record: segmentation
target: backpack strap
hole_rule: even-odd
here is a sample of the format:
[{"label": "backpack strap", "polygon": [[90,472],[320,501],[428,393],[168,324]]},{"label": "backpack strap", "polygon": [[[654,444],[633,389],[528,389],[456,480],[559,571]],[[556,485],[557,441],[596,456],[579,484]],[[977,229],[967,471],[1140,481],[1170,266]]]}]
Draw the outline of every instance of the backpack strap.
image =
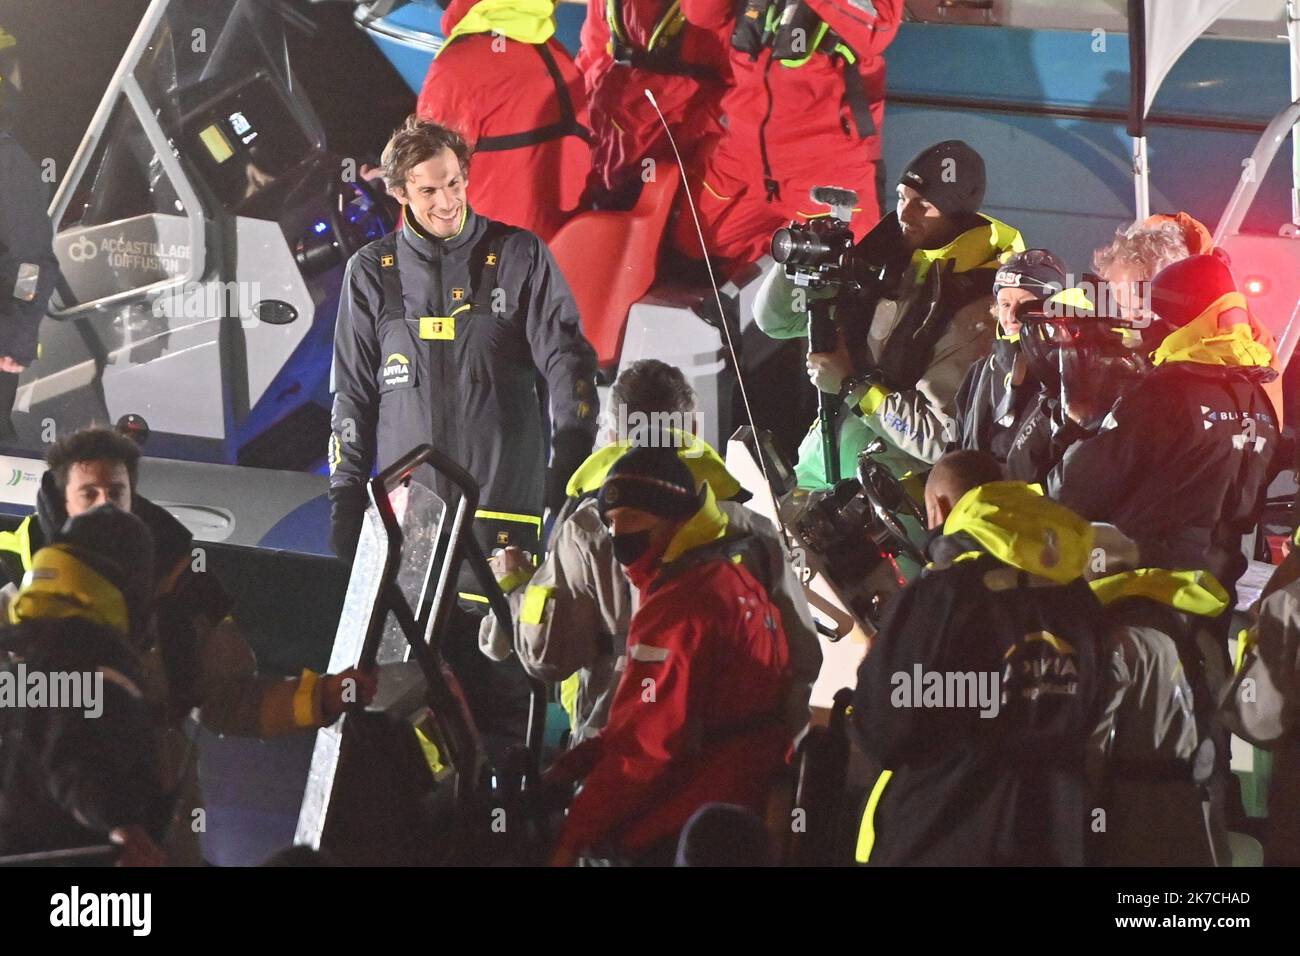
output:
[{"label": "backpack strap", "polygon": [[493,292],[498,286],[497,278],[502,251],[506,241],[516,228],[489,219],[487,228],[475,247],[470,263],[471,301],[474,313],[490,312]]},{"label": "backpack strap", "polygon": [[397,261],[397,242],[398,232],[394,231],[381,238],[377,243],[380,254],[380,279],[382,296],[381,315],[385,318],[399,322],[405,320],[405,311],[400,273]]},{"label": "backpack strap", "polygon": [[474,152],[493,152],[524,148],[537,145],[568,136],[576,136],[591,145],[593,138],[591,132],[577,121],[573,103],[558,65],[547,43],[531,44],[541,58],[554,85],[561,116],[556,122],[519,133],[482,137],[474,145]]}]

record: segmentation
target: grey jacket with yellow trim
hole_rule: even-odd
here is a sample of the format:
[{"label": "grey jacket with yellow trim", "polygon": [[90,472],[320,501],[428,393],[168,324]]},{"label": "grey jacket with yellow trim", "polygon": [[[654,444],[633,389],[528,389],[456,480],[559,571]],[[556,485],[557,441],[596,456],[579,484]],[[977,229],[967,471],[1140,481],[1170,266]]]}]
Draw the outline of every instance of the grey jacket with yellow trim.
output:
[{"label": "grey jacket with yellow trim", "polygon": [[[852,477],[858,454],[877,436],[885,441],[887,451],[879,457],[897,476],[925,469],[942,455],[947,444],[956,438],[956,396],[971,364],[988,353],[993,341],[992,280],[999,256],[1025,247],[1017,229],[983,216],[981,224],[964,232],[942,249],[917,251],[896,283],[897,298],[881,297],[868,321],[866,344],[872,363],[881,361],[895,331],[910,324],[915,316],[929,314],[925,324],[938,323],[944,328],[927,355],[913,360],[922,371],[915,381],[893,390],[886,384],[864,386],[845,395],[845,409],[840,418],[840,477]],[[786,277],[783,266],[774,265],[763,280],[754,303],[754,320],[767,335],[783,339],[807,336],[808,312],[797,310],[796,285]],[[797,472],[800,488],[825,488],[819,430],[815,425],[801,445]],[[987,285],[986,293],[975,295],[968,289],[954,299],[944,292],[956,276],[963,285],[976,280]],[[818,294],[809,292],[804,302]]]},{"label": "grey jacket with yellow trim", "polygon": [[1105,610],[1102,714],[1089,742],[1089,772],[1098,802],[1089,826],[1089,862],[1109,866],[1203,866],[1228,864],[1227,836],[1220,790],[1223,781],[1213,777],[1215,748],[1227,746],[1226,735],[1215,731],[1210,718],[1227,677],[1214,621],[1228,605],[1228,595],[1208,571],[1123,570],[1089,582]]},{"label": "grey jacket with yellow trim", "polygon": [[[587,487],[585,499],[577,500],[553,534],[549,552],[527,585],[519,584],[508,593],[514,624],[514,634],[507,633],[490,612],[480,624],[480,647],[487,656],[500,661],[515,653],[526,671],[539,680],[561,684],[561,698],[570,717],[572,745],[597,733],[606,723],[612,698],[622,671],[628,628],[638,599],[613,554],[612,541]],[[821,648],[799,578],[785,555],[777,530],[767,519],[733,501],[718,502],[728,521],[728,537],[755,536],[767,567],[753,571],[760,581],[773,582],[771,598],[781,613],[789,646],[794,683],[787,711],[792,737],[808,723],[810,690],[822,666]],[[699,455],[684,458],[698,480],[708,481],[717,495],[734,495],[740,488],[712,449],[699,440]],[[594,488],[622,449],[611,445],[593,454],[574,476],[568,490],[579,492],[578,480],[585,475]]]}]

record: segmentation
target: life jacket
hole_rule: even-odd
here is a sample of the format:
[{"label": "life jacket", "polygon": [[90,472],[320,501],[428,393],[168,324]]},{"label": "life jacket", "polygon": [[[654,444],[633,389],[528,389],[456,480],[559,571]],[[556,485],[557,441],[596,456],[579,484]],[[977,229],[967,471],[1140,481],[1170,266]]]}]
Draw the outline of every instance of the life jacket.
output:
[{"label": "life jacket", "polygon": [[857,68],[858,56],[846,42],[802,0],[739,0],[731,46],[755,61],[764,50],[771,50],[772,58],[788,68],[801,68],[818,53],[842,62],[846,98],[859,138],[870,136],[878,132],[870,111],[870,100],[862,77]]},{"label": "life jacket", "polygon": [[616,64],[651,72],[694,77],[703,80],[718,82],[722,79],[715,70],[701,64],[685,62],[681,57],[683,34],[688,24],[681,10],[681,0],[672,0],[656,23],[647,42],[639,47],[630,36],[622,15],[622,0],[606,0],[605,6],[606,20],[610,35],[607,49]]},{"label": "life jacket", "polygon": [[447,38],[434,59],[464,37],[491,32],[493,36],[514,40],[530,46],[540,57],[554,86],[561,119],[553,123],[520,132],[483,137],[473,144],[474,152],[494,152],[531,147],[569,136],[575,136],[590,144],[592,140],[591,131],[577,121],[576,114],[566,83],[549,45],[554,29],[553,7],[549,19],[540,15],[540,8],[548,4],[533,2],[535,9],[523,9],[518,0],[477,0],[467,10],[449,9],[444,16],[443,25]]}]

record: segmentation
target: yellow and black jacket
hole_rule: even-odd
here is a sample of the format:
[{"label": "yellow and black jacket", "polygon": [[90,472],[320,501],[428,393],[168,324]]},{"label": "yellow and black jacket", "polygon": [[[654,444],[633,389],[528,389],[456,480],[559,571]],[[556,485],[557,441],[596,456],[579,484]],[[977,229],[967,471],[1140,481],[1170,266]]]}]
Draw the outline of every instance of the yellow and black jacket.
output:
[{"label": "yellow and black jacket", "polygon": [[869,798],[857,846],[856,860],[875,865],[1080,865],[1084,862],[1086,808],[1085,747],[1099,708],[1100,605],[1082,575],[1092,549],[1093,531],[1089,524],[1021,482],[994,482],[972,490],[960,499],[931,548],[934,563],[896,597],[886,622],[859,670],[851,719],[866,755],[882,772]]},{"label": "yellow and black jacket", "polygon": [[[8,615],[0,629],[0,855],[47,851],[106,843],[110,829],[141,825],[158,837],[168,815],[158,767],[157,736],[143,691],[143,661],[131,638],[126,599],[116,587],[72,551],[54,545],[36,555],[36,570],[8,607]],[[85,675],[79,707],[44,697],[40,707],[30,700],[20,704],[14,697],[41,683],[47,695],[70,675]]]}]

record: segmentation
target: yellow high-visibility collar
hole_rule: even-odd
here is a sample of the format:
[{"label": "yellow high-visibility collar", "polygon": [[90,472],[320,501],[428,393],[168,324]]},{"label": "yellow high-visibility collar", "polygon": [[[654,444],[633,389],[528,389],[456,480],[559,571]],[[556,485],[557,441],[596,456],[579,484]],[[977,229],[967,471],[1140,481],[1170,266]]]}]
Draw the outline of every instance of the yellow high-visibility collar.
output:
[{"label": "yellow high-visibility collar", "polygon": [[81,617],[115,630],[125,636],[131,629],[126,601],[120,590],[63,545],[53,545],[41,549],[34,555],[31,567],[24,576],[21,588],[9,607],[10,623],[18,623],[25,620]]}]

